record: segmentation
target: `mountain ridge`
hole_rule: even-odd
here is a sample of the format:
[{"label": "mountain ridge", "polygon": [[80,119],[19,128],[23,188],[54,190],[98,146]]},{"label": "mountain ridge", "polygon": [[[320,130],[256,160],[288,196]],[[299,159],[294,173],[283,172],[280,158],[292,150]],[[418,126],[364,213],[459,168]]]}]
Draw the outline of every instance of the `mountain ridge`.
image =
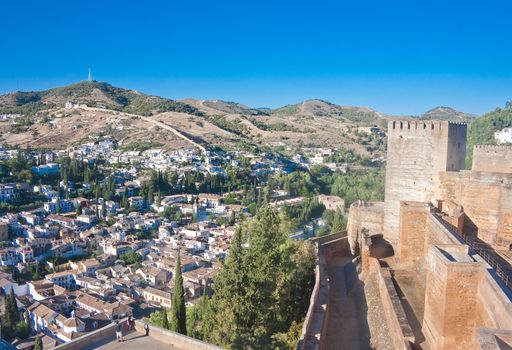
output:
[{"label": "mountain ridge", "polygon": [[117,87],[105,82],[91,81],[82,81],[77,83],[45,90],[35,91],[19,91],[0,95],[0,113],[22,114],[31,115],[46,109],[64,107],[65,102],[72,101],[78,104],[86,104],[90,107],[103,107],[109,109],[147,116],[165,112],[180,112],[200,116],[209,113],[238,114],[252,116],[281,116],[286,117],[299,115],[317,117],[333,117],[349,122],[368,124],[379,124],[384,120],[402,118],[436,119],[464,122],[471,122],[477,117],[473,114],[458,111],[451,107],[443,106],[437,106],[418,116],[397,116],[380,112],[369,107],[340,105],[318,98],[308,99],[294,104],[290,104],[275,108],[255,108],[236,102],[218,99],[200,100],[191,98],[178,100],[145,94],[136,90]]},{"label": "mountain ridge", "polygon": [[417,118],[424,120],[429,120],[433,119],[453,121],[470,123],[474,121],[477,117],[476,115],[459,111],[451,107],[443,106],[437,106],[427,111]]},{"label": "mountain ridge", "polygon": [[44,110],[56,108],[64,107],[65,103],[70,101],[80,104],[85,104],[91,107],[100,107],[108,109],[138,114],[146,116],[169,111],[181,112],[196,115],[200,115],[199,111],[195,108],[187,104],[170,99],[144,94],[138,91],[116,87],[105,82],[89,81],[82,81],[77,83],[65,86],[39,91],[31,91],[25,92],[21,91],[0,95],[0,113],[22,114],[31,115]]}]

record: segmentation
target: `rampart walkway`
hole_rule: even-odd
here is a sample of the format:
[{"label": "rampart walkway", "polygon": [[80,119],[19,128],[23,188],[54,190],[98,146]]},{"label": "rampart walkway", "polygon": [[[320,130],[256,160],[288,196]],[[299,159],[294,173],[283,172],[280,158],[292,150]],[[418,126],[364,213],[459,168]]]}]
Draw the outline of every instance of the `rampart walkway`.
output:
[{"label": "rampart walkway", "polygon": [[359,317],[362,316],[366,319],[366,315],[359,315],[358,304],[358,299],[355,293],[361,292],[355,288],[357,283],[360,283],[355,266],[350,257],[346,256],[332,258],[332,260],[327,262],[327,267],[330,283],[329,309],[326,335],[324,343],[326,350],[341,350],[345,349],[349,350],[367,349],[368,344],[360,339],[366,339],[365,330],[360,329],[359,324]]}]

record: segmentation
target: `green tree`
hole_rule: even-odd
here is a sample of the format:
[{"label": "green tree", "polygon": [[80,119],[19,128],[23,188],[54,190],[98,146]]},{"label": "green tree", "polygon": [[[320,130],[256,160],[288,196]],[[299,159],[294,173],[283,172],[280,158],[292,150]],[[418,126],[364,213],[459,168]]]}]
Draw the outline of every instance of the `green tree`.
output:
[{"label": "green tree", "polygon": [[235,212],[233,209],[230,214],[229,225],[233,226],[234,225],[236,221],[236,217]]},{"label": "green tree", "polygon": [[342,231],[346,229],[347,221],[346,219],[339,209],[337,209],[332,222],[331,231],[333,233],[337,233]]},{"label": "green tree", "polygon": [[17,323],[20,319],[19,318],[19,314],[16,299],[13,288],[11,288],[6,300],[5,320],[7,324],[14,328]]},{"label": "green tree", "polygon": [[[315,253],[309,242],[299,242],[288,240],[284,229],[287,225],[282,221],[277,213],[269,206],[263,206],[253,220],[245,222],[241,228],[236,231],[226,260],[214,280],[214,294],[204,315],[201,332],[208,341],[233,349],[269,349],[282,348],[287,341],[287,335],[293,322],[301,322],[307,309],[314,282]],[[276,335],[280,333],[285,334],[280,338]],[[248,248],[243,247],[248,243]]]},{"label": "green tree", "polygon": [[24,320],[21,321],[20,321],[16,324],[15,333],[16,337],[21,339],[25,339],[28,338],[31,332],[31,327],[30,323]]},{"label": "green tree", "polygon": [[233,238],[231,246],[229,250],[228,256],[214,281],[214,294],[207,312],[203,326],[206,339],[215,343],[224,345],[241,343],[242,334],[247,333],[250,326],[250,320],[246,315],[250,310],[251,306],[249,302],[248,293],[248,275],[245,269],[246,256],[246,252],[243,246],[242,233],[241,229],[237,229]]},{"label": "green tree", "polygon": [[61,191],[60,184],[58,184],[57,189],[57,194],[56,209],[56,213],[59,214],[60,214],[61,210],[60,208],[61,206]]},{"label": "green tree", "polygon": [[160,327],[162,327],[163,321],[163,311],[155,311],[150,314],[148,322],[153,325]]},{"label": "green tree", "polygon": [[181,269],[181,261],[180,254],[178,251],[178,256],[176,265],[175,269],[174,284],[174,288],[172,298],[172,305],[171,314],[170,329],[181,334],[187,335],[186,320],[185,291],[183,285],[183,279]]},{"label": "green tree", "polygon": [[76,214],[77,216],[82,214],[82,207],[80,203],[77,205],[76,212]]},{"label": "green tree", "polygon": [[35,341],[34,350],[43,350],[43,345],[42,340],[39,334],[36,337]]},{"label": "green tree", "polygon": [[142,258],[139,254],[131,250],[126,253],[121,255],[120,258],[122,260],[128,265],[135,264],[140,264],[142,260]]},{"label": "green tree", "polygon": [[149,206],[151,206],[154,202],[154,196],[153,187],[149,187],[148,192],[148,198]]},{"label": "green tree", "polygon": [[162,319],[162,328],[166,329],[170,329],[170,327],[167,312],[165,308],[162,311],[163,314]]}]

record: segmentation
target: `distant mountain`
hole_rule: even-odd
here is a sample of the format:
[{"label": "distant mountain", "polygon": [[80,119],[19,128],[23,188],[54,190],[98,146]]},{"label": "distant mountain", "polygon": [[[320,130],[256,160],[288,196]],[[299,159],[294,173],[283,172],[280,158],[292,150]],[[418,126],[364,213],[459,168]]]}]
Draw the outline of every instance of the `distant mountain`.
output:
[{"label": "distant mountain", "polygon": [[22,92],[15,92],[0,96],[0,113],[17,113],[30,115],[42,110],[54,108],[63,108],[66,102],[71,101],[78,104],[85,104],[90,107],[99,107],[143,115],[150,115],[168,111],[181,112],[200,116],[201,112],[194,107],[187,104],[169,99],[153,96],[143,94],[137,91],[115,87],[107,83],[92,81],[84,81],[71,85],[42,91]]},{"label": "distant mountain", "polygon": [[463,122],[470,123],[474,121],[477,116],[475,115],[458,111],[450,107],[440,106],[432,109],[419,116],[419,119],[426,120],[430,120],[434,119],[458,122]]},{"label": "distant mountain", "polygon": [[286,116],[301,115],[305,116],[324,117],[332,117],[349,122],[368,124],[374,124],[388,116],[366,107],[341,106],[319,99],[311,99],[298,104],[287,105],[282,107],[271,110],[271,115]]}]

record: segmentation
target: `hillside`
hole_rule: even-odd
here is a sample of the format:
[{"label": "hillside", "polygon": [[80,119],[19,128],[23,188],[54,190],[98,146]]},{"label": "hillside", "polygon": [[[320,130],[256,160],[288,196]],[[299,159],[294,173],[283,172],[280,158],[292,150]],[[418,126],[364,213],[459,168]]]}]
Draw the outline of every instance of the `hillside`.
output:
[{"label": "hillside", "polygon": [[369,108],[364,107],[341,106],[319,99],[311,99],[298,104],[293,104],[270,110],[270,114],[278,116],[294,116],[298,115],[320,117],[333,117],[348,122],[366,125],[381,124],[386,116]]},{"label": "hillside", "polygon": [[498,108],[476,119],[470,126],[468,132],[466,166],[470,169],[472,158],[473,146],[479,144],[495,144],[494,132],[512,126],[512,105],[508,102],[505,108]]},{"label": "hillside", "polygon": [[[107,83],[88,81],[43,91],[18,92],[0,96],[0,114],[21,114],[25,117],[0,121],[0,143],[29,147],[63,148],[76,144],[104,138],[112,138],[123,144],[142,142],[153,142],[167,149],[183,148],[183,142],[148,120],[144,120],[136,116],[150,116],[153,121],[163,123],[203,144],[231,149],[275,148],[292,150],[298,147],[329,147],[350,149],[363,156],[383,156],[385,142],[378,137],[359,133],[360,127],[377,125],[385,130],[388,120],[398,118],[364,107],[342,106],[318,99],[314,99],[273,109],[265,108],[254,108],[239,103],[219,100],[207,100],[187,99],[178,101],[144,94],[137,91],[115,87]],[[464,121],[469,116],[448,107],[438,107],[423,114],[422,118]],[[88,107],[67,109],[63,106],[69,101]]]},{"label": "hillside", "polygon": [[426,112],[419,117],[419,119],[426,120],[431,120],[433,119],[450,121],[457,122],[461,122],[470,123],[474,121],[477,116],[470,114],[458,111],[450,107],[440,106],[432,109]]},{"label": "hillside", "polygon": [[85,104],[90,107],[99,107],[103,108],[148,116],[153,114],[170,111],[199,115],[201,114],[196,108],[184,103],[160,97],[146,95],[136,91],[119,88],[103,82],[89,81],[85,81],[70,85],[42,91],[22,92],[16,92],[0,96],[0,113],[19,114],[32,115],[39,111],[55,108],[59,108],[64,107],[65,103],[69,101],[79,104]]},{"label": "hillside", "polygon": [[206,106],[224,113],[233,114],[239,114],[255,116],[258,115],[267,115],[269,114],[258,109],[252,108],[239,103],[227,101],[217,100],[205,100],[207,101],[202,101],[202,105]]}]

